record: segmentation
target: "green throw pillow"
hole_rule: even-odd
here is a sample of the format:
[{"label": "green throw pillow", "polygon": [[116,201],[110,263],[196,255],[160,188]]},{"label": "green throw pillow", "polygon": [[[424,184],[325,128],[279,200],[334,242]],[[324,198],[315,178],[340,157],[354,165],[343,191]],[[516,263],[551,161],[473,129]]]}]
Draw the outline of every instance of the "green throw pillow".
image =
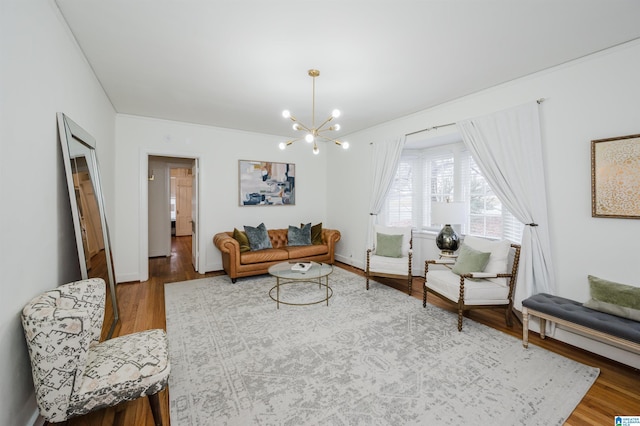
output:
[{"label": "green throw pillow", "polygon": [[288,226],[288,235],[287,237],[289,246],[300,246],[311,245],[312,241],[311,232],[311,223],[307,223],[309,224],[303,225],[299,228],[292,226]]},{"label": "green throw pillow", "polygon": [[457,259],[451,271],[458,275],[468,274],[474,272],[483,272],[487,264],[488,264],[491,253],[487,252],[482,252],[474,249],[463,243],[461,247]]},{"label": "green throw pillow", "polygon": [[377,233],[376,255],[380,256],[398,258],[402,257],[402,248],[403,236],[402,234],[392,235],[380,233]]},{"label": "green throw pillow", "polygon": [[233,234],[233,238],[239,243],[240,247],[240,251],[241,253],[246,252],[251,250],[248,238],[245,232],[241,231],[237,230],[239,229],[234,228]]},{"label": "green throw pillow", "polygon": [[635,320],[640,322],[640,287],[636,287],[624,284],[617,283],[589,275],[588,279],[590,287],[591,299],[584,304],[583,306],[596,310],[618,316]]},{"label": "green throw pillow", "polygon": [[318,224],[312,226],[311,229],[311,240],[313,245],[321,245],[323,244],[322,235],[322,223],[318,223]]},{"label": "green throw pillow", "polygon": [[[318,224],[312,226],[311,229],[311,244],[316,245],[320,245],[324,244],[322,238],[322,223],[318,223]],[[300,227],[301,227],[305,226],[301,222]]]},{"label": "green throw pillow", "polygon": [[266,228],[263,222],[258,227],[244,226],[244,229],[249,241],[250,247],[252,251],[263,250],[261,249],[273,248]]}]

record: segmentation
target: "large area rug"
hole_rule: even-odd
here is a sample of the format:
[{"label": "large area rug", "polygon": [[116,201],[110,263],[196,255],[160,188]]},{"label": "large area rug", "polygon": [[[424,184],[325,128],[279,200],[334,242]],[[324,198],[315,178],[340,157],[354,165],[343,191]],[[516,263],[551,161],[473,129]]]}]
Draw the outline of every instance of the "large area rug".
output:
[{"label": "large area rug", "polygon": [[[268,294],[276,279],[269,276],[241,279],[235,285],[225,276],[165,284],[167,327],[172,370],[169,382],[171,425],[415,425],[420,424],[529,425],[559,425],[568,417],[598,376],[598,370],[532,345],[524,349],[520,340],[465,318],[463,332],[457,332],[455,314],[433,306],[422,307],[422,302],[399,291],[374,282],[368,292],[363,278],[337,267],[329,280],[334,293],[328,305],[295,306],[281,305],[279,311]],[[309,301],[321,295],[317,285],[301,283],[282,288],[282,297],[289,301]]]}]

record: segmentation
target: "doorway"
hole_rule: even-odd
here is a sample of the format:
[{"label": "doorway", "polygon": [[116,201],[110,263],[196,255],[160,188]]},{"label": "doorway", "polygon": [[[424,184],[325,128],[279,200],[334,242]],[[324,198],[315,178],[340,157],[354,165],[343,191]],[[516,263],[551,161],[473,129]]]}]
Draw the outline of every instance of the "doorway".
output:
[{"label": "doorway", "polygon": [[198,271],[198,189],[197,158],[186,158],[148,155],[148,258],[172,256],[172,239],[181,237],[190,236],[192,250],[192,263],[195,271]]}]

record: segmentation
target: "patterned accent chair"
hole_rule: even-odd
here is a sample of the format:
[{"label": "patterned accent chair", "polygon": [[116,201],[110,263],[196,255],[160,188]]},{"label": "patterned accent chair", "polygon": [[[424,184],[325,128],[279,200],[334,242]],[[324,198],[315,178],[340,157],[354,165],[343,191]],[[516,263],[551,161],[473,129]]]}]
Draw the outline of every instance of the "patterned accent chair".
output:
[{"label": "patterned accent chair", "polygon": [[104,315],[106,286],[102,278],[84,280],[62,285],[31,300],[22,310],[22,323],[30,357],[37,404],[42,417],[49,422],[61,422],[73,417],[148,395],[155,424],[162,425],[159,392],[166,387],[170,371],[166,332],[158,329],[135,333],[99,342]]},{"label": "patterned accent chair", "polygon": [[365,271],[366,285],[366,289],[369,290],[369,279],[374,276],[400,279],[406,280],[407,290],[408,294],[411,295],[412,289],[412,227],[387,227],[379,225],[375,225],[375,244],[367,249],[366,256],[366,267]]}]

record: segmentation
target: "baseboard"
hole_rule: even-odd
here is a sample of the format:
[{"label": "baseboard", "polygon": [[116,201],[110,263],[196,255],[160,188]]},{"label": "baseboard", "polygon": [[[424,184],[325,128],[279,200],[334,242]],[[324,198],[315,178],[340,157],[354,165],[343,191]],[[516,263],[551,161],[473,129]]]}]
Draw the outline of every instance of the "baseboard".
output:
[{"label": "baseboard", "polygon": [[211,262],[213,263],[209,263],[205,264],[205,273],[208,272],[220,271],[223,270],[223,266],[221,262]]},{"label": "baseboard", "polygon": [[116,282],[119,283],[135,282],[140,281],[140,277],[138,273],[132,273],[128,274],[124,274],[118,275],[116,277]]},{"label": "baseboard", "polygon": [[364,270],[365,267],[364,262],[354,260],[352,257],[336,254],[334,255],[336,261]]},{"label": "baseboard", "polygon": [[39,415],[39,411],[37,409],[32,415],[29,420],[27,424],[27,425],[34,426],[44,426],[45,422],[44,418]]}]

